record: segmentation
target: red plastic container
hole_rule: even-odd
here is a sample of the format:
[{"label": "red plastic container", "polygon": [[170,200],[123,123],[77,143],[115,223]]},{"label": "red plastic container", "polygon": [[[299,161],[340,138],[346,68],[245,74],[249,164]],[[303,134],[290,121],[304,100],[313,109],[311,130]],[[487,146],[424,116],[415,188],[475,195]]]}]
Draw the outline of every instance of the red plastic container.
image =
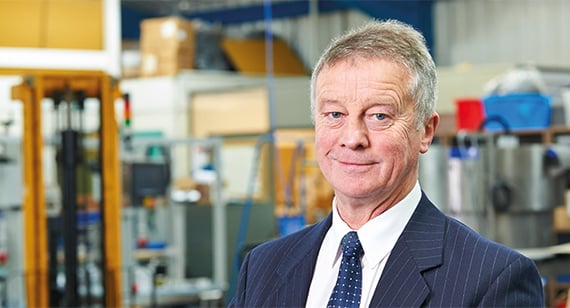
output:
[{"label": "red plastic container", "polygon": [[484,119],[484,106],[482,100],[478,98],[458,98],[455,100],[456,110],[456,125],[457,131],[461,131],[474,132],[478,131],[480,125]]}]

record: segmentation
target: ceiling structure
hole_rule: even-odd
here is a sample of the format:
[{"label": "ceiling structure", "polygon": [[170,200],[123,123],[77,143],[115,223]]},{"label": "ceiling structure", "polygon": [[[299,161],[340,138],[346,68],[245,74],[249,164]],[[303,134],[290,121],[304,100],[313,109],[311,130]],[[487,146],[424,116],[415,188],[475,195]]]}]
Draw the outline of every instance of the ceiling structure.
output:
[{"label": "ceiling structure", "polygon": [[319,13],[323,13],[351,9],[358,9],[374,18],[382,19],[391,18],[398,19],[411,24],[423,32],[429,44],[432,40],[432,9],[434,0],[294,0],[121,0],[122,34],[123,39],[137,39],[140,34],[139,24],[142,19],[148,18],[170,16],[179,16],[191,19],[199,19],[207,22],[218,23],[225,25],[263,20],[269,13],[273,19],[282,18],[289,18],[308,15],[311,2],[316,1]]}]

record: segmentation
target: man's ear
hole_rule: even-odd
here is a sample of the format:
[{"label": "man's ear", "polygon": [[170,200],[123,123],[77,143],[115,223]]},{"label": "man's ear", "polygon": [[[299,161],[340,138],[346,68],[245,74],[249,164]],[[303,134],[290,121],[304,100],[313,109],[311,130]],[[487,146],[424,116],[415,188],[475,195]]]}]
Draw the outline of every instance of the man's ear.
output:
[{"label": "man's ear", "polygon": [[423,129],[423,133],[421,139],[421,143],[420,152],[425,154],[428,150],[435,136],[435,133],[439,123],[440,118],[438,113],[434,112],[426,122],[424,125]]}]

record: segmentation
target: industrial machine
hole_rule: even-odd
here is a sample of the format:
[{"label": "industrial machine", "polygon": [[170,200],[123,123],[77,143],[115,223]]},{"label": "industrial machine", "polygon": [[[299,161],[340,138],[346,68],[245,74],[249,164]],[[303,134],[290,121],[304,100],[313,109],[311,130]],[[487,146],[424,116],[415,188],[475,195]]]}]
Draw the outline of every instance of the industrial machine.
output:
[{"label": "industrial machine", "polygon": [[[220,304],[223,300],[226,281],[226,207],[221,195],[220,154],[221,140],[213,138],[209,139],[184,139],[150,138],[132,136],[125,141],[121,152],[124,208],[122,214],[123,263],[128,273],[126,277],[129,293],[125,303],[130,306],[185,305]],[[213,275],[205,275],[198,277],[188,277],[186,273],[191,261],[194,265],[197,261],[186,256],[188,225],[205,224],[211,224],[211,230],[200,230],[200,234],[192,234],[192,236],[202,236],[212,234],[214,238],[202,247],[191,249],[196,251],[203,248],[209,250],[205,257],[212,261]],[[198,157],[196,149],[208,149],[211,160],[207,177],[207,183],[200,182],[193,172],[192,167],[202,160]],[[195,217],[188,219],[186,212],[189,206],[197,206],[213,210],[213,215],[209,220],[197,222]]]},{"label": "industrial machine", "polygon": [[[24,256],[23,261],[23,275],[26,293],[26,305],[30,307],[77,306],[99,304],[110,307],[122,306],[121,279],[120,213],[121,201],[117,127],[114,100],[120,97],[117,84],[110,76],[98,71],[55,71],[33,71],[25,76],[22,83],[12,87],[12,99],[20,101],[23,105],[24,122],[22,143],[23,157],[23,179],[25,190],[22,195]],[[55,162],[60,198],[54,201],[59,211],[48,214],[44,170],[46,161]],[[96,130],[89,140],[83,126],[86,99],[93,99],[96,103]],[[43,131],[42,106],[45,102],[52,103],[54,130],[47,133]],[[45,147],[52,147],[56,156],[44,159]],[[48,135],[53,139],[45,140],[44,135]],[[85,145],[89,141],[95,141],[92,145]]]},{"label": "industrial machine", "polygon": [[[21,102],[23,107],[23,136],[18,146],[1,146],[0,183],[3,189],[9,189],[11,194],[0,192],[0,292],[4,290],[22,301],[21,306],[37,307],[122,306],[183,303],[192,299],[221,301],[226,282],[225,208],[219,189],[207,193],[213,213],[212,233],[216,244],[213,248],[214,279],[185,280],[185,204],[196,202],[196,193],[183,192],[183,197],[171,195],[171,174],[174,167],[170,163],[172,149],[180,146],[193,147],[205,145],[213,149],[215,160],[219,162],[220,140],[160,140],[144,147],[142,158],[132,156],[127,148],[137,145],[127,138],[119,142],[120,130],[115,115],[116,101],[127,100],[118,92],[117,82],[102,72],[88,71],[32,71],[24,77],[22,83],[12,87],[12,98]],[[19,243],[21,253],[10,247],[8,267],[2,267],[3,221],[12,224],[9,231],[20,232],[12,238]],[[140,273],[152,273],[152,293],[140,292],[144,278]],[[4,208],[10,208],[9,215],[20,214],[20,219],[3,220]],[[151,246],[162,240],[165,249],[150,250]],[[215,176],[212,187],[221,187],[221,176]],[[46,178],[55,177],[55,187],[47,187]],[[19,282],[9,274],[17,273]],[[11,177],[4,186],[5,175]],[[22,175],[19,182],[14,173]],[[143,265],[134,270],[134,264]],[[8,301],[13,297],[0,297]],[[192,151],[182,150],[183,155]],[[15,184],[21,189],[12,189]]]},{"label": "industrial machine", "polygon": [[[457,218],[484,236],[514,248],[526,248],[545,247],[553,244],[553,211],[556,206],[563,205],[565,193],[568,186],[568,176],[570,168],[570,144],[520,143],[516,136],[496,134],[470,134],[458,136],[456,144],[451,145],[433,144],[427,155],[420,156],[420,182],[423,188],[446,213]],[[438,181],[434,181],[434,176],[438,176]]]}]

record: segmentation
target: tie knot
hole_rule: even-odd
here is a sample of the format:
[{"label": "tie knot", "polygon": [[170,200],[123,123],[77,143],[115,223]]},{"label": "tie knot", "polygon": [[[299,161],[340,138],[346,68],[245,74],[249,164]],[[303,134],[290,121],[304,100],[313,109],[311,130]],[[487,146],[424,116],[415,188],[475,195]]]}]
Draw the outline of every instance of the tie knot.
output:
[{"label": "tie knot", "polygon": [[363,250],[356,231],[351,231],[346,234],[343,238],[341,242],[344,257],[354,256],[355,257],[359,257],[363,254]]}]

